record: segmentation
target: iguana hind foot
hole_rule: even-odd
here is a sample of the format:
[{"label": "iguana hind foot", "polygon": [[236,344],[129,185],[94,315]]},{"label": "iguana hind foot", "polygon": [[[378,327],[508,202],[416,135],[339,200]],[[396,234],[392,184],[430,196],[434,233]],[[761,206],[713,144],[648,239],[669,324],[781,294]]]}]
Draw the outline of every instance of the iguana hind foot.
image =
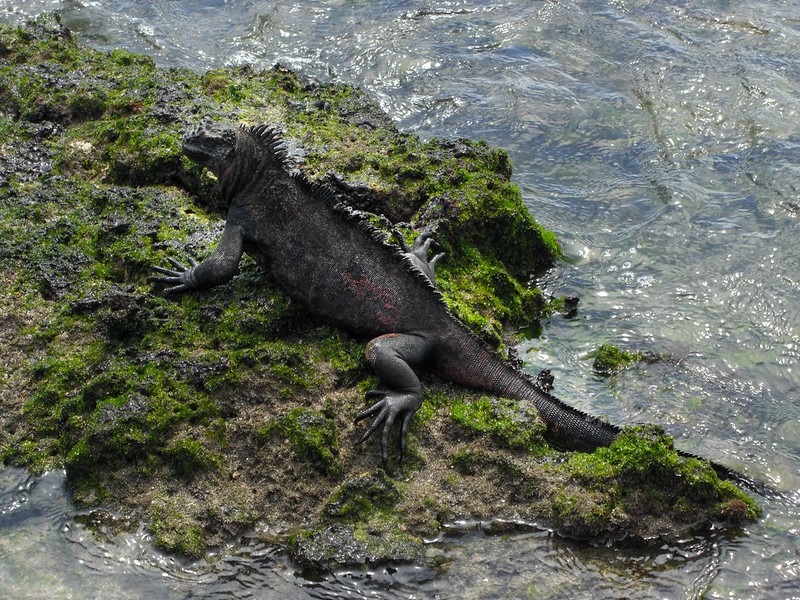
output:
[{"label": "iguana hind foot", "polygon": [[402,461],[407,449],[407,437],[411,419],[422,403],[421,394],[417,393],[406,393],[381,390],[373,390],[366,393],[366,398],[379,398],[381,399],[355,417],[355,423],[372,416],[377,415],[370,426],[363,433],[356,442],[358,444],[363,443],[382,426],[381,445],[382,459],[384,463],[388,463],[388,440],[392,427],[398,418],[402,418],[400,436],[400,460]]},{"label": "iguana hind foot", "polygon": [[402,459],[407,447],[407,436],[411,419],[422,403],[422,390],[420,382],[413,369],[428,362],[435,346],[428,337],[419,333],[411,333],[399,334],[393,333],[380,336],[370,341],[365,352],[366,357],[380,378],[385,389],[370,391],[366,398],[381,398],[376,402],[358,415],[354,421],[358,422],[368,417],[375,416],[374,421],[356,442],[361,443],[382,427],[381,447],[383,461],[388,462],[388,438],[391,430],[397,420],[401,418],[400,446]]}]

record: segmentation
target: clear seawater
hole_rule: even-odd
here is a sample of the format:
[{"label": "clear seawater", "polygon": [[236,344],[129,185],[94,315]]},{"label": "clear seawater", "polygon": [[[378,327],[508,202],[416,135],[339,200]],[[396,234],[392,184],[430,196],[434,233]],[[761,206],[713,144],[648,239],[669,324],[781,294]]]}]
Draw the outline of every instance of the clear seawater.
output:
[{"label": "clear seawater", "polygon": [[[185,563],[157,552],[144,532],[98,539],[89,534],[70,505],[59,471],[37,479],[12,468],[0,472],[0,587],[8,598],[322,598],[345,597],[422,598],[800,598],[800,115],[800,1],[735,0],[660,2],[641,0],[446,1],[338,0],[271,2],[260,0],[0,0],[0,19],[11,23],[46,10],[58,10],[83,42],[102,48],[124,47],[153,56],[160,65],[202,69],[247,63],[266,68],[279,61],[316,80],[354,83],[369,91],[403,130],[431,136],[482,138],[509,151],[515,166],[514,178],[535,218],[558,233],[571,257],[540,282],[550,293],[582,298],[576,319],[550,319],[541,338],[521,345],[520,353],[532,368],[551,367],[560,397],[620,424],[650,422],[665,425],[679,446],[768,481],[789,493],[785,499],[762,499],[765,517],[735,537],[710,534],[651,551],[586,547],[540,532],[501,538],[478,533],[445,536],[433,545],[451,561],[443,573],[405,566],[337,572],[319,582],[302,579],[279,552],[247,540],[211,561]],[[603,342],[665,354],[669,360],[628,371],[611,382],[595,378],[585,354]]]}]

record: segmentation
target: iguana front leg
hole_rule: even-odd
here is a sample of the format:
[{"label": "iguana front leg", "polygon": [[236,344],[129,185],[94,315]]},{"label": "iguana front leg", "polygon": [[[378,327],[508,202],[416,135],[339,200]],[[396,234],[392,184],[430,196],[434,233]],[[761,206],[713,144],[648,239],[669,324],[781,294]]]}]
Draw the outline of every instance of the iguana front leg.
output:
[{"label": "iguana front leg", "polygon": [[412,367],[421,365],[428,361],[434,349],[434,345],[429,338],[421,334],[409,333],[407,334],[386,334],[370,341],[366,349],[366,359],[373,367],[387,389],[373,390],[367,393],[367,398],[380,398],[370,407],[356,416],[355,423],[369,417],[376,416],[373,421],[356,442],[361,444],[382,426],[381,449],[384,463],[388,461],[388,440],[390,431],[397,420],[401,418],[400,446],[402,459],[407,447],[407,437],[411,419],[422,403],[421,385]]},{"label": "iguana front leg", "polygon": [[213,287],[228,281],[236,274],[243,251],[243,231],[241,226],[231,224],[230,216],[219,242],[208,258],[198,264],[190,258],[191,266],[187,268],[172,258],[168,259],[174,268],[171,269],[156,266],[152,268],[161,275],[148,278],[149,282],[168,285],[163,293],[169,294]]}]

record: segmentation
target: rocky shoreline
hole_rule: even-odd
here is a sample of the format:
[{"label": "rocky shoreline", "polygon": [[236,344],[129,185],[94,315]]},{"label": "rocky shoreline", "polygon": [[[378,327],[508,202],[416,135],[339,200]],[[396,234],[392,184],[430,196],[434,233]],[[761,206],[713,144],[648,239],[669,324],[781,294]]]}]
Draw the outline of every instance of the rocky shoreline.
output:
[{"label": "rocky shoreline", "polygon": [[144,521],[161,548],[196,557],[249,531],[288,550],[298,565],[311,569],[388,561],[436,562],[423,542],[457,521],[494,523],[505,528],[546,527],[568,537],[596,542],[659,543],[722,524],[735,527],[760,515],[755,502],[700,460],[679,458],[669,437],[654,428],[632,429],[610,448],[590,454],[557,452],[545,444],[536,410],[513,401],[481,395],[426,376],[424,404],[412,427],[408,460],[382,467],[375,441],[355,449],[353,418],[366,405],[362,394],[376,382],[363,361],[364,342],[321,323],[279,292],[251,260],[229,286],[176,299],[163,298],[146,281],[153,265],[164,264],[167,256],[206,256],[222,226],[215,180],[180,155],[183,131],[204,117],[251,124],[267,121],[285,130],[291,158],[307,175],[346,192],[357,209],[371,213],[375,226],[412,236],[422,228],[433,229],[447,257],[436,272],[447,303],[480,337],[502,348],[508,327],[534,329],[543,317],[563,308],[563,299],[547,299],[530,282],[562,258],[556,237],[538,225],[524,208],[505,152],[472,140],[422,140],[399,131],[368,95],[353,86],[312,83],[279,66],[260,73],[244,67],[200,73],[156,67],[150,58],[121,50],[102,52],[83,47],[55,16],[45,16],[21,29],[0,26],[0,193],[3,314],[0,318],[0,454],[5,462],[40,471],[65,465],[73,497],[94,527],[122,531]]}]

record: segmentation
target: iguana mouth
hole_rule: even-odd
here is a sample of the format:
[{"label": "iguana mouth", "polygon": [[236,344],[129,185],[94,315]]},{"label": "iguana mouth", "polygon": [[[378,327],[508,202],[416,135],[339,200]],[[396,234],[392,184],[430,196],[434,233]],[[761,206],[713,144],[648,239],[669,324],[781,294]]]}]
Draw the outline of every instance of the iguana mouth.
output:
[{"label": "iguana mouth", "polygon": [[207,154],[184,142],[182,145],[182,150],[185,155],[192,160],[202,160],[207,159]]}]

